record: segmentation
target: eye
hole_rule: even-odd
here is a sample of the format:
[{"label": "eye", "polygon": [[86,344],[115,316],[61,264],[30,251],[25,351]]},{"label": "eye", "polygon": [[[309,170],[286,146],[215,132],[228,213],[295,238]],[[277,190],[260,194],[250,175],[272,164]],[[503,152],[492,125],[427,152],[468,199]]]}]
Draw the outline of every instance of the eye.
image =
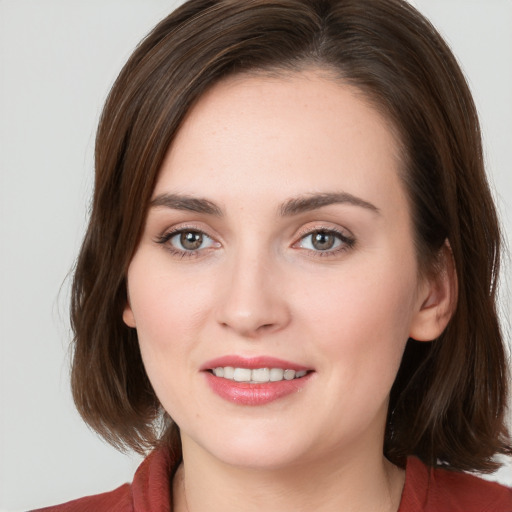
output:
[{"label": "eye", "polygon": [[187,228],[174,230],[167,233],[157,238],[156,243],[165,244],[172,253],[183,256],[188,256],[196,254],[199,251],[218,246],[219,244],[203,232],[199,230]]},{"label": "eye", "polygon": [[338,231],[330,229],[323,229],[319,230],[315,230],[302,237],[296,245],[301,248],[312,251],[332,254],[342,250],[348,249],[354,245],[355,241],[354,239]]},{"label": "eye", "polygon": [[181,247],[176,247],[178,248],[191,251],[200,249],[203,244],[208,237],[202,233],[194,231],[184,231],[173,236],[170,240],[171,244],[175,246],[177,244]]}]

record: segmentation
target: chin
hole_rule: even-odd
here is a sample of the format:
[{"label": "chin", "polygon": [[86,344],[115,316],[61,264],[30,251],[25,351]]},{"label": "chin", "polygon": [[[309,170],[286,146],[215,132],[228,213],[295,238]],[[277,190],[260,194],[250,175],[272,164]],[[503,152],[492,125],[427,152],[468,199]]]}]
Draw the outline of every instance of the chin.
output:
[{"label": "chin", "polygon": [[295,465],[299,462],[297,453],[284,452],[280,450],[276,451],[274,447],[270,446],[265,448],[243,447],[239,449],[224,450],[219,453],[219,458],[223,463],[234,467],[243,468],[251,470],[260,470],[273,471],[280,470]]},{"label": "chin", "polygon": [[257,470],[278,470],[297,463],[300,456],[305,450],[305,441],[290,436],[289,431],[285,434],[276,436],[274,431],[265,432],[260,429],[256,429],[251,434],[246,430],[242,435],[225,432],[225,435],[220,434],[208,439],[195,439],[183,437],[183,442],[193,444],[202,451],[206,451],[214,458],[225,464],[236,467]]}]

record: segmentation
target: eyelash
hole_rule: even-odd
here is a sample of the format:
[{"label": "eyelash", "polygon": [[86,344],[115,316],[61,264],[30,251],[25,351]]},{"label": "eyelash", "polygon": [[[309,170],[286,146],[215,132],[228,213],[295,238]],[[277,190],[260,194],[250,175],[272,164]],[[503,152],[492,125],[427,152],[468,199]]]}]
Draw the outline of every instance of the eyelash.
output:
[{"label": "eyelash", "polygon": [[[340,242],[339,246],[332,249],[323,250],[305,249],[310,253],[312,257],[325,257],[334,256],[338,254],[349,250],[353,248],[356,242],[355,238],[331,227],[315,227],[314,229],[310,229],[300,234],[300,239],[291,246],[297,247],[309,237],[319,234],[329,235],[334,236]],[[191,226],[189,227],[182,227],[168,231],[163,234],[156,237],[155,242],[165,246],[168,251],[174,256],[181,258],[188,258],[197,256],[202,250],[203,252],[210,247],[194,250],[178,249],[169,243],[173,238],[179,235],[190,233],[198,234],[209,239],[215,244],[215,240],[202,230]]]},{"label": "eyelash", "polygon": [[190,233],[198,234],[213,241],[215,240],[203,231],[203,230],[190,226],[188,227],[182,227],[168,231],[156,238],[155,242],[162,245],[174,256],[181,258],[188,258],[197,256],[200,252],[206,249],[187,250],[185,249],[178,249],[169,243],[171,239],[179,235]]},{"label": "eyelash", "polygon": [[332,249],[322,250],[305,249],[311,253],[312,257],[332,257],[349,250],[353,248],[356,242],[354,237],[345,233],[340,230],[330,227],[316,227],[313,229],[308,229],[301,233],[300,236],[299,241],[292,245],[295,247],[308,238],[317,234],[332,235],[340,242],[339,246]]}]

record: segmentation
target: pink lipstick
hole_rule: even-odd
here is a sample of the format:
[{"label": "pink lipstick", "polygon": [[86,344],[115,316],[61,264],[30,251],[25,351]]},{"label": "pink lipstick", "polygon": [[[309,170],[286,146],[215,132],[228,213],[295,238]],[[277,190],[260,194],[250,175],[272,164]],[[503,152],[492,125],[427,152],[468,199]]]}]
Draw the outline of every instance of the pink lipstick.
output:
[{"label": "pink lipstick", "polygon": [[247,358],[239,356],[226,356],[206,362],[201,368],[212,391],[225,400],[242,405],[263,405],[298,391],[306,385],[313,371],[312,369],[292,362],[265,356]]}]

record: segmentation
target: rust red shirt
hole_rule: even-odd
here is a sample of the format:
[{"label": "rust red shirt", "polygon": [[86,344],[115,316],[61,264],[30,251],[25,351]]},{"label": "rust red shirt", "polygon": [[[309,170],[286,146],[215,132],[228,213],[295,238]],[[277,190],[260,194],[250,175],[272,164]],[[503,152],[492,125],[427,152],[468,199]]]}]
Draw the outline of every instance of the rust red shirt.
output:
[{"label": "rust red shirt", "polygon": [[512,512],[512,489],[468,474],[440,469],[433,469],[429,468],[416,458],[410,457],[407,462],[405,483],[400,507],[398,512]]},{"label": "rust red shirt", "polygon": [[[417,459],[412,457],[407,460],[406,477],[399,512],[512,512],[512,489],[493,482],[489,482],[471,475],[439,469],[430,469]],[[83,498],[59,505],[42,509],[38,512],[172,512],[171,482],[173,469],[177,465],[166,451],[155,451],[148,456],[138,468],[131,484],[126,484],[110,492]]]}]

